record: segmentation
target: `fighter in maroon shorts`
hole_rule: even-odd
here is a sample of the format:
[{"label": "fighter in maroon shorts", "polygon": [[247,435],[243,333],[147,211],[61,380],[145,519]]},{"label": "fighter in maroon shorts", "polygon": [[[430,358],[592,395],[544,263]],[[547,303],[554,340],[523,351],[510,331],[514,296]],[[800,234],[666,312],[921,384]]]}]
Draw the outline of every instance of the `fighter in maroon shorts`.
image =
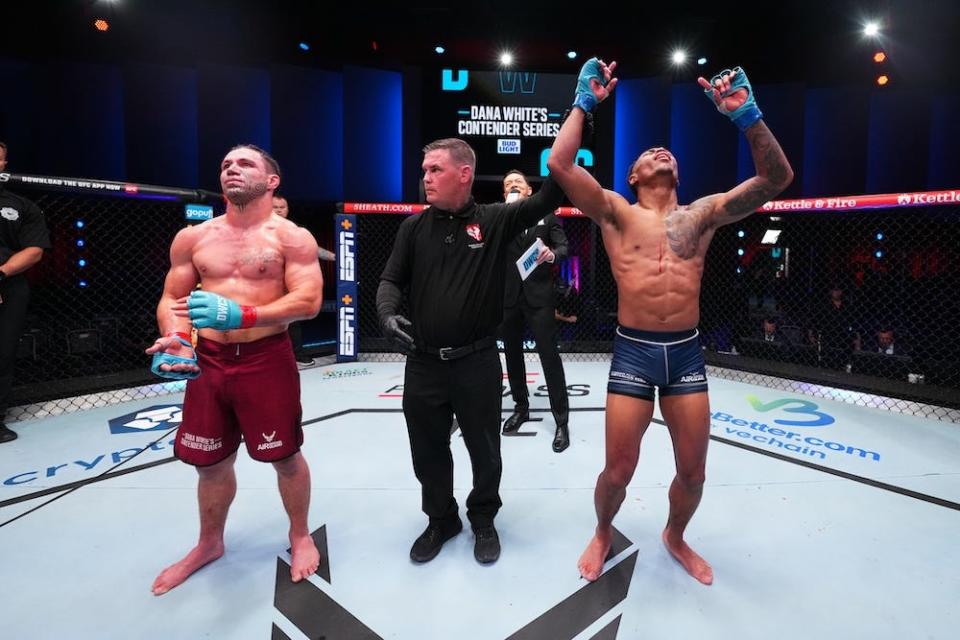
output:
[{"label": "fighter in maroon shorts", "polygon": [[[277,471],[279,490],[290,521],[289,538],[292,550],[291,577],[295,583],[311,575],[319,565],[319,553],[309,533],[307,522],[311,474],[299,449],[302,442],[299,376],[286,330],[289,322],[316,316],[321,305],[322,277],[316,257],[318,246],[309,232],[272,213],[272,195],[281,180],[278,164],[268,153],[250,144],[231,149],[222,162],[220,180],[227,203],[227,214],[179,232],[171,245],[171,264],[157,312],[161,336],[146,352],[154,355],[153,372],[166,378],[188,379],[183,414],[175,445],[175,456],[197,468],[199,475],[200,534],[198,543],[183,559],[163,570],[152,585],[153,594],[160,595],[179,585],[198,569],[224,553],[223,533],[228,510],[236,492],[234,464],[242,435],[252,459],[272,463]],[[200,331],[195,352],[189,341],[191,324]]]}]

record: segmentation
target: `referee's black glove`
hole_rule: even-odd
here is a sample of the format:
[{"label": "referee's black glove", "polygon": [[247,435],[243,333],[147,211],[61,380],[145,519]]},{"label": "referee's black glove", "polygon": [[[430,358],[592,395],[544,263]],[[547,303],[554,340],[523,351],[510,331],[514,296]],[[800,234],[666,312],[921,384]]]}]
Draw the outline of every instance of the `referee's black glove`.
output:
[{"label": "referee's black glove", "polygon": [[409,329],[412,325],[411,321],[401,315],[389,315],[383,318],[382,324],[383,334],[394,342],[399,351],[407,355],[412,355],[416,350],[414,339],[403,329]]}]

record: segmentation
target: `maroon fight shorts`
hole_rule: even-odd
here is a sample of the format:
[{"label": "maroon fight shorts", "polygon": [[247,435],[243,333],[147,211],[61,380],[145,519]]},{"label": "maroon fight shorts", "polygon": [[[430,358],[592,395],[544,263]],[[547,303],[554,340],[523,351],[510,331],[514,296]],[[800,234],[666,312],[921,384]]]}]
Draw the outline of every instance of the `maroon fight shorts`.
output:
[{"label": "maroon fight shorts", "polygon": [[239,448],[242,434],[251,458],[264,462],[278,461],[295,454],[302,444],[300,389],[300,377],[288,335],[284,332],[248,343],[226,344],[200,338],[196,350],[201,376],[187,382],[183,410],[183,421],[178,431],[174,449],[175,456],[190,465],[209,466],[224,460]]}]

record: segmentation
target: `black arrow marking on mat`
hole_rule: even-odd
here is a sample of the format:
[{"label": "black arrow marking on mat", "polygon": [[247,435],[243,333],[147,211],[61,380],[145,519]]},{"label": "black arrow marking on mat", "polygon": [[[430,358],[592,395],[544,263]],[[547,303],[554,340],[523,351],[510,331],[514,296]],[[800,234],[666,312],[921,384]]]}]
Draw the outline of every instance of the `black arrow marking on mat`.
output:
[{"label": "black arrow marking on mat", "polygon": [[280,558],[277,559],[274,606],[309,638],[348,638],[352,640],[384,640],[375,633],[352,614],[336,602],[327,594],[307,580],[295,583],[290,580],[290,566]]},{"label": "black arrow marking on mat", "polygon": [[[331,579],[329,557],[326,533],[325,524],[311,534],[311,536],[317,548],[320,555],[320,561],[317,569],[314,573],[330,584],[332,584]],[[286,553],[291,554],[292,550],[288,548]]]},{"label": "black arrow marking on mat", "polygon": [[272,625],[271,640],[291,640],[288,635],[286,635],[275,623]]},{"label": "black arrow marking on mat", "polygon": [[616,640],[618,630],[622,615],[620,615],[607,625],[589,640]]},{"label": "black arrow marking on mat", "polygon": [[[629,589],[639,552],[635,551],[625,559],[604,572],[597,581],[588,584],[510,636],[506,640],[536,640],[547,638],[554,640],[571,640],[625,599]],[[632,543],[614,528],[615,533],[614,539],[620,538],[629,547]]]}]

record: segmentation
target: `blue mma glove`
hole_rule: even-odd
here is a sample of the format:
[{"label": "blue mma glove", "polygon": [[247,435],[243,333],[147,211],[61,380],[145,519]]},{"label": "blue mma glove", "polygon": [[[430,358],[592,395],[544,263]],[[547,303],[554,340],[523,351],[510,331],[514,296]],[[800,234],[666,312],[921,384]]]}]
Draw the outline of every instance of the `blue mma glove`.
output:
[{"label": "blue mma glove", "polygon": [[211,328],[217,330],[227,330],[254,326],[257,316],[256,307],[241,305],[230,299],[208,291],[193,291],[188,299],[189,318],[196,329]]},{"label": "blue mma glove", "polygon": [[[733,70],[724,70],[710,79],[711,89],[704,89],[704,93],[711,102],[715,104],[719,112],[729,117],[743,132],[762,118],[763,116],[756,103],[751,85],[742,67],[737,67]],[[747,97],[743,105],[732,111],[727,111],[723,104],[723,99],[741,89],[746,89]],[[722,76],[736,72],[729,90],[721,94],[721,101],[715,102],[713,93],[715,82],[722,79]]]},{"label": "blue mma glove", "polygon": [[606,86],[607,82],[604,78],[603,71],[597,58],[593,57],[586,61],[582,67],[579,74],[573,106],[581,108],[584,112],[589,114],[597,105],[597,100],[592,91],[590,80],[595,78],[599,81],[601,85]]},{"label": "blue mma glove", "polygon": [[[171,370],[165,371],[160,369],[160,365],[164,364],[168,365],[187,364],[197,366],[196,353],[190,358],[168,354],[161,351],[154,354],[151,369],[154,374],[160,377],[177,380],[187,379],[188,380],[198,378],[201,372],[197,371],[184,372]],[[181,337],[177,336],[179,342],[193,350],[193,345],[187,340]]]}]

